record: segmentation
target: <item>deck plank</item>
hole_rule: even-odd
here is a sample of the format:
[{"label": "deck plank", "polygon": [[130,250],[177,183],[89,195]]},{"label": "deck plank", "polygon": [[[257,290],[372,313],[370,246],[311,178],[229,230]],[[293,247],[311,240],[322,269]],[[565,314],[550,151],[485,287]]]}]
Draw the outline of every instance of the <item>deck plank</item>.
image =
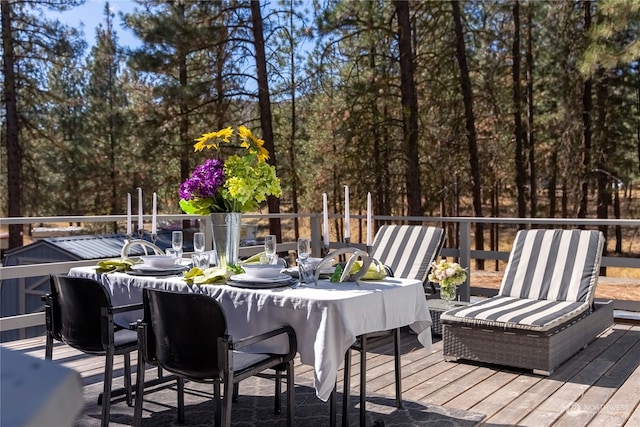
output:
[{"label": "deck plank", "polygon": [[[442,341],[435,341],[431,350],[422,349],[414,335],[403,332],[401,346],[403,399],[426,405],[438,405],[484,414],[485,425],[501,425],[536,426],[551,425],[555,427],[606,426],[640,427],[640,325],[616,324],[560,367],[549,377],[534,375],[528,371],[496,366],[463,362],[445,362],[442,357]],[[392,399],[395,395],[392,343],[388,341],[371,348],[367,355],[367,392]],[[101,387],[104,361],[103,356],[90,356],[57,342],[53,352],[53,360],[81,373],[85,387]],[[44,359],[44,336],[31,339],[4,343],[3,346]],[[313,369],[295,360],[296,384],[313,387]],[[359,393],[359,354],[354,352],[352,358],[351,397],[355,400]],[[114,384],[122,384],[123,357],[115,357],[116,378]],[[343,371],[341,367],[337,377],[338,390],[342,392],[342,379]],[[132,362],[134,373],[137,359],[134,351]]]},{"label": "deck plank", "polygon": [[[566,383],[551,395],[530,414],[521,421],[521,425],[540,426],[548,426],[553,424],[565,413],[569,410],[575,411],[576,407],[575,403],[587,392],[592,385],[597,384],[601,387],[616,387],[611,379],[607,381],[605,375],[612,375],[612,371],[620,362],[619,356],[626,354],[637,342],[639,337],[635,334],[626,334],[617,340],[596,358],[570,379],[572,380]],[[606,404],[606,400],[596,403],[599,408]]]}]

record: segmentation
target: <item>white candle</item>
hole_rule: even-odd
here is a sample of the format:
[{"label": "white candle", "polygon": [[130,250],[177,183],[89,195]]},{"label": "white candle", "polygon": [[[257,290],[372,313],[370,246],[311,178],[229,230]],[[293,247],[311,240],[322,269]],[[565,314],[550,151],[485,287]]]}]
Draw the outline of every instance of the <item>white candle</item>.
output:
[{"label": "white candle", "polygon": [[372,213],[371,198],[371,194],[369,191],[367,194],[367,219],[366,240],[366,244],[367,246],[371,246],[372,240]]},{"label": "white candle", "polygon": [[131,195],[132,194],[128,193],[127,198],[127,232],[126,230],[127,235],[131,235],[132,233],[131,226],[132,228],[131,213]]},{"label": "white candle", "polygon": [[345,221],[345,229],[344,238],[349,240],[350,236],[350,218],[349,211],[350,213],[349,202],[349,190],[347,185],[345,185]]},{"label": "white candle", "polygon": [[157,223],[156,219],[157,213],[157,197],[156,192],[153,193],[152,212],[152,229],[151,233],[156,235],[157,231]]},{"label": "white candle", "polygon": [[143,208],[142,195],[142,191],[141,187],[137,187],[138,195],[138,230],[142,230],[144,229],[143,222]]},{"label": "white candle", "polygon": [[323,202],[323,222],[324,232],[323,239],[324,245],[327,249],[329,246],[329,230],[328,211],[327,194],[323,192],[322,196]]}]

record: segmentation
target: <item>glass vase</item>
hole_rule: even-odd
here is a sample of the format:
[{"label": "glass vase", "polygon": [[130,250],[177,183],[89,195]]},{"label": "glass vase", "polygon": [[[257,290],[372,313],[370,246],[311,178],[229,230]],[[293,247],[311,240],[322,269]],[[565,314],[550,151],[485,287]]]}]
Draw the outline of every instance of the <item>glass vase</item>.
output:
[{"label": "glass vase", "polygon": [[218,258],[218,267],[225,268],[229,265],[233,266],[237,264],[238,260],[238,254],[240,243],[240,226],[242,214],[237,212],[229,213],[214,213],[210,214],[211,218],[214,249],[216,250]]},{"label": "glass vase", "polygon": [[452,300],[453,302],[456,298],[456,293],[457,295],[456,289],[456,285],[450,284],[446,284],[448,285],[441,284],[440,287],[440,298],[446,302],[447,304],[452,305]]}]

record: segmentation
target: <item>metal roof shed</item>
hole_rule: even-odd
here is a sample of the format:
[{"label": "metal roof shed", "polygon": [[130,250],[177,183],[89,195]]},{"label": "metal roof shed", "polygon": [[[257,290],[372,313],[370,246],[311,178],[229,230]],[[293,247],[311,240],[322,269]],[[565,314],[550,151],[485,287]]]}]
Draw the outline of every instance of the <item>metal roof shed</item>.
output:
[{"label": "metal roof shed", "polygon": [[[45,238],[25,246],[7,251],[3,260],[3,266],[12,266],[109,258],[119,258],[126,236],[122,234],[107,235],[73,236]],[[26,278],[0,280],[0,316],[4,317],[41,311],[43,307],[40,296],[49,292],[49,276],[39,276]],[[26,330],[3,331],[0,336],[0,342],[40,335],[44,333],[44,327],[37,327]],[[163,250],[171,246],[171,230],[159,232],[155,244]],[[134,256],[144,255],[144,250],[139,246],[133,246],[129,255]],[[185,235],[184,244],[185,253],[192,251],[192,239]],[[150,241],[150,236],[145,234],[144,239]]]}]

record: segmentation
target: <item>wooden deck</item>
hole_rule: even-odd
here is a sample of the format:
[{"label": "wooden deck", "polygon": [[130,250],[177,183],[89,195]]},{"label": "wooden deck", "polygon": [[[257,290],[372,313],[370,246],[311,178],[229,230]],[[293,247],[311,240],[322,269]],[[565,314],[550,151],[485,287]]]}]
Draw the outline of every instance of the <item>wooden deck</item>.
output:
[{"label": "wooden deck", "polygon": [[[436,340],[430,352],[419,345],[414,335],[402,333],[403,397],[405,401],[412,401],[427,405],[438,405],[485,414],[483,425],[552,426],[617,426],[640,427],[640,325],[617,323],[586,348],[560,367],[549,377],[537,376],[525,371],[518,371],[502,367],[442,361],[442,341]],[[368,354],[367,371],[367,392],[394,398],[392,347],[390,341],[381,343]],[[54,360],[80,372],[86,386],[102,382],[103,358],[84,355],[59,342],[54,350]],[[44,337],[6,343],[1,345],[44,359]],[[313,373],[310,367],[298,364],[296,368],[296,383],[312,384]],[[352,396],[358,394],[358,357],[353,356]],[[121,376],[122,358],[116,357],[116,368]]]}]

